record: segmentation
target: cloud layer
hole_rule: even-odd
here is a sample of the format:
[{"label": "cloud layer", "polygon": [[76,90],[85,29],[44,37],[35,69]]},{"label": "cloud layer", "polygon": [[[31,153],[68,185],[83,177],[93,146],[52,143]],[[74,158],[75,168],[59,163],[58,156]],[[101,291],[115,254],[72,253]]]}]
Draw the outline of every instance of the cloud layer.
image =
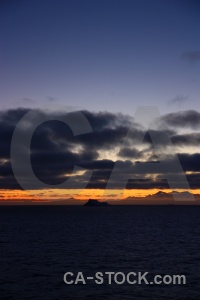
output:
[{"label": "cloud layer", "polygon": [[[36,176],[43,182],[47,184],[54,185],[64,182],[67,178],[73,176],[74,183],[84,180],[84,174],[92,170],[92,176],[90,180],[87,184],[87,188],[105,188],[116,162],[120,166],[118,174],[114,179],[113,188],[118,188],[119,182],[127,180],[127,189],[142,188],[169,188],[168,184],[163,175],[158,172],[156,168],[151,170],[145,174],[138,173],[138,164],[145,166],[149,162],[157,164],[160,159],[166,163],[173,163],[174,158],[172,149],[169,147],[174,147],[190,185],[193,188],[199,188],[200,170],[200,155],[197,150],[200,143],[200,133],[198,129],[200,125],[200,114],[196,111],[187,111],[169,114],[161,117],[157,126],[150,133],[146,133],[141,124],[135,123],[133,118],[126,115],[103,112],[95,113],[87,111],[82,111],[83,115],[87,118],[92,128],[92,132],[74,136],[71,129],[65,124],[59,121],[48,121],[40,125],[34,132],[31,143],[31,149],[22,149],[28,153],[31,150],[30,156],[33,170]],[[19,121],[29,110],[21,108],[13,110],[3,111],[0,114],[0,134],[1,138],[0,153],[0,189],[21,189],[13,174],[11,163],[10,150],[12,136],[15,128]],[[85,169],[81,173],[72,173],[75,165]],[[152,134],[157,138],[157,149],[154,149],[151,138]],[[165,134],[171,138],[172,146],[166,144]],[[34,120],[30,120],[28,127],[33,126]],[[63,112],[57,112],[55,116],[63,115]],[[179,132],[179,128],[185,128],[185,132]],[[178,171],[174,176],[178,179],[180,175]],[[131,133],[127,139],[127,133],[131,128]],[[196,131],[188,133],[188,128]],[[46,115],[51,113],[43,111],[42,113]],[[21,147],[23,148],[23,141]]]}]

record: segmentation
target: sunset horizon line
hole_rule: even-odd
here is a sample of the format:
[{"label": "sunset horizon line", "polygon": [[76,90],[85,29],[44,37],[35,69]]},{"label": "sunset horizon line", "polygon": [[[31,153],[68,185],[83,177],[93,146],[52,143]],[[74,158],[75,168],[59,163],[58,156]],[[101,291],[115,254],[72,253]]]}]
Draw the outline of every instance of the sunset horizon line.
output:
[{"label": "sunset horizon line", "polygon": [[[21,191],[23,196],[19,197],[18,191],[10,191],[6,191],[9,195],[0,195],[0,205],[63,205],[80,205],[85,203],[91,199],[96,200],[100,202],[108,202],[109,204],[116,205],[120,204],[123,205],[140,205],[140,203],[143,205],[150,205],[154,204],[159,205],[167,205],[171,204],[175,205],[184,204],[200,205],[200,190],[183,190],[173,189],[175,190],[167,189],[152,189],[150,190],[141,190],[145,193],[142,195],[137,193],[131,195],[126,193],[126,195],[122,197],[114,197],[111,193],[110,198],[92,194],[81,194],[74,196],[68,193],[68,197],[62,197],[56,198],[54,193],[54,199],[52,196],[51,198],[45,197],[45,192],[41,192],[44,194],[39,196],[34,196],[30,194],[26,191]],[[181,198],[179,203],[173,199],[173,194],[179,194]],[[191,203],[187,198],[189,194],[195,196],[195,201]],[[130,190],[125,190],[124,193],[128,191]]]}]

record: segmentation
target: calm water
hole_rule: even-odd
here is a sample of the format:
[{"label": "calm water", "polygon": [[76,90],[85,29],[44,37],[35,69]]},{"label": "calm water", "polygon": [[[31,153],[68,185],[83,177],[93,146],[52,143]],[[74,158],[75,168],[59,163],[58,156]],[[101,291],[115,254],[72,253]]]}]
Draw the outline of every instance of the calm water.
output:
[{"label": "calm water", "polygon": [[[108,207],[95,208],[91,207],[60,207],[0,207],[0,247],[1,251],[0,262],[1,271],[0,276],[0,299],[48,299],[141,299],[190,299],[200,299],[200,207]],[[92,276],[98,271],[144,272],[148,271],[153,274],[186,274],[187,285],[164,285],[158,286],[150,285],[106,284],[100,285],[89,282],[85,285],[66,285],[63,280],[63,274],[68,271],[74,272],[81,271],[88,276]]]}]

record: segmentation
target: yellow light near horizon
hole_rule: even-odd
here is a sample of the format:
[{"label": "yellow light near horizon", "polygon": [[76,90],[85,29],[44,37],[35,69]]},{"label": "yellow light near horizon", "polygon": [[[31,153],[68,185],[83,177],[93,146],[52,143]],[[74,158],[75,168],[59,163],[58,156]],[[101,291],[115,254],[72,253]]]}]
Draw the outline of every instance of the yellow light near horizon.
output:
[{"label": "yellow light near horizon", "polygon": [[[130,190],[127,189],[123,190],[106,190],[106,197],[104,197],[105,193],[105,190],[101,189],[95,189],[73,190],[50,189],[48,190],[34,190],[29,191],[13,190],[1,190],[0,197],[0,201],[12,201],[10,200],[19,201],[21,200],[26,201],[46,201],[48,202],[54,200],[64,200],[72,198],[76,200],[87,200],[90,198],[96,199],[101,201],[104,200],[117,200],[124,199],[128,197],[144,197],[151,194],[154,194],[160,191],[159,189],[150,189],[144,190],[140,189]],[[195,190],[187,190],[194,194],[200,194],[200,188]],[[167,193],[172,192],[172,189],[162,189],[162,191]],[[176,189],[176,191],[181,192],[186,191],[181,189]]]}]

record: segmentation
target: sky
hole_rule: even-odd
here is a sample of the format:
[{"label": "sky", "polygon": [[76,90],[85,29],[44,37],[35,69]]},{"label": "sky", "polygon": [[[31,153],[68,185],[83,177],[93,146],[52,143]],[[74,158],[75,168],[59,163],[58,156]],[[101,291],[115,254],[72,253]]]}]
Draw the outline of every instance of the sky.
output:
[{"label": "sky", "polygon": [[199,78],[200,40],[199,36],[200,18],[200,6],[199,1],[191,0],[172,1],[156,0],[149,1],[145,0],[103,0],[99,1],[57,0],[40,0],[18,1],[8,0],[1,2],[0,18],[1,50],[1,104],[2,108],[16,107],[20,106],[35,107],[47,106],[49,101],[53,106],[71,106],[94,111],[111,111],[133,114],[138,105],[157,105],[162,113],[172,111],[181,105],[181,109],[198,108],[200,87]]},{"label": "sky", "polygon": [[[160,159],[168,163],[173,163],[172,147],[177,154],[192,189],[199,191],[200,167],[199,163],[200,121],[199,105],[200,85],[200,2],[196,0],[139,0],[103,0],[99,1],[77,0],[28,0],[2,0],[0,4],[0,36],[1,42],[0,59],[0,129],[2,137],[0,155],[0,199],[26,198],[13,173],[13,167],[10,154],[13,132],[21,118],[29,111],[41,114],[47,119],[53,115],[62,118],[66,111],[82,111],[83,115],[90,123],[92,132],[74,138],[69,128],[57,121],[48,122],[38,127],[34,132],[31,144],[31,160],[35,176],[47,184],[59,184],[69,176],[74,177],[76,182],[84,181],[83,175],[88,174],[89,170],[93,172],[92,178],[86,189],[78,193],[78,189],[74,187],[67,192],[64,188],[54,190],[46,187],[44,197],[59,199],[66,196],[78,198],[94,197],[100,198],[114,167],[119,167],[118,162],[124,165],[117,172],[122,176],[127,177],[128,170],[123,176],[123,167],[130,171],[130,177],[137,176],[134,182],[129,181],[125,195],[146,195],[153,191],[168,190],[169,186],[158,173],[146,174],[141,183],[133,164],[139,161],[143,163],[152,161],[157,159],[153,148],[151,139],[135,116],[138,106],[156,106],[161,114],[154,123],[152,132],[156,132],[162,154]],[[136,136],[136,144],[125,138],[130,127]],[[163,133],[169,136],[174,146],[166,145],[160,137]],[[41,190],[34,187],[30,197],[42,197]],[[72,176],[73,165],[85,168]],[[123,179],[114,177],[113,186],[117,191],[118,182]],[[110,198],[117,198],[120,192],[109,192]],[[25,156],[30,150],[22,145]],[[29,127],[33,128],[34,122],[30,118]],[[27,180],[25,175],[21,173],[23,183]],[[20,132],[23,138],[23,127]]]}]

